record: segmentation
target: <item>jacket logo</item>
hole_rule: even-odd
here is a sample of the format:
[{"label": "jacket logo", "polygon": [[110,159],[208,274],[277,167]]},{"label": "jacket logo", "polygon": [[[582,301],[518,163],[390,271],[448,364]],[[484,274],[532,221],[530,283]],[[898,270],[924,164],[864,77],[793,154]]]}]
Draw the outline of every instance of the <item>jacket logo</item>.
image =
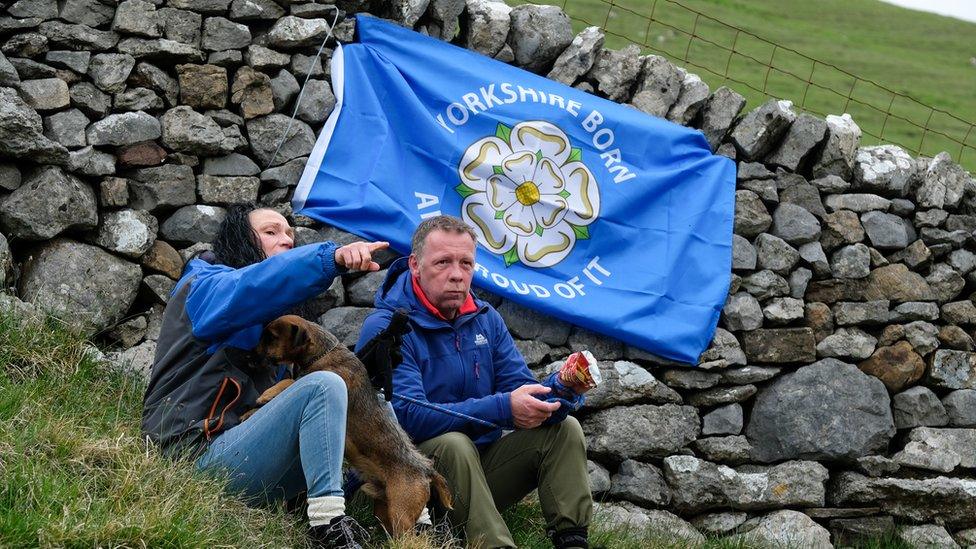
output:
[{"label": "jacket logo", "polygon": [[486,345],[488,342],[485,336],[481,333],[477,334],[474,341],[476,345],[480,346],[482,345]]}]

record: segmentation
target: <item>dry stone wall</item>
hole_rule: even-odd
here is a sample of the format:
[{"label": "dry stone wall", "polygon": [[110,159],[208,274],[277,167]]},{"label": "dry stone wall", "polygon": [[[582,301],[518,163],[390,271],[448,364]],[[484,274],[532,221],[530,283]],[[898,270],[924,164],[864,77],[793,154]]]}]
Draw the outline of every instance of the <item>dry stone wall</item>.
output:
[{"label": "dry stone wall", "polygon": [[[354,12],[367,11],[650,114],[700,129],[714,149],[738,162],[732,285],[715,339],[696,369],[686,368],[483,293],[504,316],[527,362],[542,376],[574,350],[589,349],[600,359],[606,379],[579,414],[590,445],[590,482],[604,517],[667,529],[682,537],[739,536],[765,543],[824,546],[848,544],[859,535],[896,535],[912,544],[976,545],[976,304],[976,181],[945,154],[917,159],[895,145],[863,146],[857,123],[845,114],[824,119],[798,113],[787,98],[771,100],[744,113],[744,97],[725,87],[712,91],[698,76],[637,48],[604,49],[602,31],[592,27],[574,35],[568,17],[556,6],[515,6],[489,0],[420,0],[312,2],[277,0],[20,0],[4,2],[0,22],[0,281],[10,292],[4,307],[49,309],[122,348],[112,358],[143,372],[152,359],[163,305],[189,254],[207,247],[229,204],[254,200],[290,216],[301,244],[325,239],[348,243],[354,236],[291,214],[289,201],[318,131],[334,106],[328,66],[332,43],[319,60],[314,53],[338,14],[337,38],[352,38]],[[325,326],[351,345],[384,272],[338,281],[313,303]],[[305,77],[310,78],[294,124],[288,122]]]}]

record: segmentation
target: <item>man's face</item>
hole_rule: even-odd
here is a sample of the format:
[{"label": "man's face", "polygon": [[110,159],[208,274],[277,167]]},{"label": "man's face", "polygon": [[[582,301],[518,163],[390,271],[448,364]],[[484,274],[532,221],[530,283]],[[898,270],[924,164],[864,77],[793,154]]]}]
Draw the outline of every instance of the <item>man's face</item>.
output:
[{"label": "man's face", "polygon": [[408,260],[411,272],[418,280],[420,286],[430,302],[438,309],[445,318],[454,319],[469,293],[475,262],[475,243],[469,234],[435,230],[427,235],[422,254],[419,258],[413,253]]},{"label": "man's face", "polygon": [[271,257],[294,247],[294,232],[284,217],[276,211],[267,209],[257,209],[248,214],[251,227],[257,235],[262,249],[267,257]]}]

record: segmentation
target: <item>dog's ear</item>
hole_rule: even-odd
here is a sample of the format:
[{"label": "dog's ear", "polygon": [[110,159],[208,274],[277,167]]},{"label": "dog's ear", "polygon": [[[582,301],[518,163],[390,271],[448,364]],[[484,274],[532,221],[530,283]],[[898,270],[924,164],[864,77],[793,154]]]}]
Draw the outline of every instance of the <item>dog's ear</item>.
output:
[{"label": "dog's ear", "polygon": [[296,323],[289,323],[288,327],[290,340],[292,349],[297,349],[305,345],[309,340],[309,336],[306,329],[303,325]]}]

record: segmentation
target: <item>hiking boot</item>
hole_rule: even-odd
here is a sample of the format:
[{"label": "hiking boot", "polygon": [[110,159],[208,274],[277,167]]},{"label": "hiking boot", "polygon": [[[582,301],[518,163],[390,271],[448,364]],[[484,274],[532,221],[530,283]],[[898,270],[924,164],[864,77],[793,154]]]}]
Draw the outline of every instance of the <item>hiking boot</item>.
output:
[{"label": "hiking boot", "polygon": [[315,547],[325,549],[362,549],[363,544],[369,542],[369,534],[353,517],[346,515],[341,515],[334,518],[327,524],[311,527],[309,533]]},{"label": "hiking boot", "polygon": [[550,534],[555,549],[589,549],[588,536],[587,528],[575,528],[558,531]]}]

